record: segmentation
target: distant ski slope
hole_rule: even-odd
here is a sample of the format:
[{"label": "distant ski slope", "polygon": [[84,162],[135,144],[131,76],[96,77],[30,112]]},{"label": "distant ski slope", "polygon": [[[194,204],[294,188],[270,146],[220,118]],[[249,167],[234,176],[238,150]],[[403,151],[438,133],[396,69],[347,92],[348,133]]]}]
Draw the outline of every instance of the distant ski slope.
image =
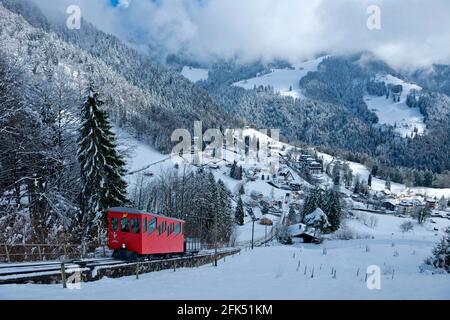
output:
[{"label": "distant ski slope", "polygon": [[316,59],[293,65],[291,69],[273,69],[271,73],[234,83],[235,86],[238,86],[248,90],[261,86],[272,86],[274,90],[284,96],[290,96],[294,98],[303,98],[299,85],[300,80],[308,74],[308,72],[312,72],[317,71],[318,65],[322,62],[325,57],[321,57]]},{"label": "distant ski slope", "polygon": [[202,80],[207,80],[209,75],[208,74],[209,71],[206,69],[190,67],[191,66],[185,66],[182,71],[181,74],[192,82],[195,83]]},{"label": "distant ski slope", "polygon": [[420,136],[425,132],[426,126],[424,122],[424,117],[418,108],[409,108],[406,103],[407,96],[411,90],[422,90],[422,88],[414,84],[408,83],[391,75],[387,75],[385,76],[379,76],[377,80],[379,81],[383,81],[387,84],[399,85],[403,85],[403,91],[400,102],[394,102],[393,99],[388,99],[384,96],[380,97],[376,96],[366,96],[365,101],[369,109],[377,114],[380,124],[384,124],[396,126],[396,131],[402,136],[412,136],[416,127]]}]

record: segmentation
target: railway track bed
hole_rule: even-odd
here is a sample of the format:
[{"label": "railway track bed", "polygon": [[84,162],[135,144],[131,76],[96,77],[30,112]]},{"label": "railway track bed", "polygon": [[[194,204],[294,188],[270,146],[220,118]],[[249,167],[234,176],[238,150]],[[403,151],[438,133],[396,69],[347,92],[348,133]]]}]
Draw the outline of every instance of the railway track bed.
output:
[{"label": "railway track bed", "polygon": [[[214,262],[214,251],[208,251],[200,252],[196,255],[192,255],[163,259],[132,262],[123,261],[110,258],[86,260],[73,260],[65,262],[53,261],[55,262],[0,264],[0,285],[5,284],[24,284],[28,283],[41,284],[53,284],[63,282],[63,273],[65,278],[77,274],[78,281],[85,282],[99,280],[104,277],[117,278],[125,276],[129,276],[170,269],[196,267]],[[218,259],[239,253],[240,249],[235,248],[219,249],[216,255]]]}]

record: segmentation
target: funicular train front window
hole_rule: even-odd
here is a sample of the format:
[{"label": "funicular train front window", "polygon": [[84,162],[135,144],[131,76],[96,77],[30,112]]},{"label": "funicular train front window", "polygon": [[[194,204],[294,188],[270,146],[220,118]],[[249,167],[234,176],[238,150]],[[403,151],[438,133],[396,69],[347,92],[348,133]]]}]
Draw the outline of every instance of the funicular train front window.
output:
[{"label": "funicular train front window", "polygon": [[175,231],[174,229],[175,233],[175,237],[176,236],[181,233],[181,223],[177,223],[175,226]]},{"label": "funicular train front window", "polygon": [[127,218],[122,218],[121,221],[121,232],[129,232],[130,228],[130,226],[129,219]]},{"label": "funicular train front window", "polygon": [[138,218],[133,218],[132,221],[132,232],[136,234],[139,234],[140,232],[140,219]]}]

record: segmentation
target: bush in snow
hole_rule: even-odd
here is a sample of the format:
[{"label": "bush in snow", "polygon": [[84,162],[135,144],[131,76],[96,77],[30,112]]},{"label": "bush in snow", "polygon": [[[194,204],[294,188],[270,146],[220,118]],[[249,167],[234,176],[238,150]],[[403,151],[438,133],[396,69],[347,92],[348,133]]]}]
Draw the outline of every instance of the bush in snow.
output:
[{"label": "bush in snow", "polygon": [[411,221],[407,221],[407,222],[402,223],[400,226],[401,231],[404,232],[408,232],[413,230],[414,228],[414,226],[412,222]]},{"label": "bush in snow", "polygon": [[372,215],[369,215],[365,213],[361,213],[356,215],[356,219],[366,226],[372,229],[376,228],[376,227],[378,224],[378,218]]},{"label": "bush in snow", "polygon": [[447,227],[446,234],[442,240],[436,246],[433,251],[433,256],[427,259],[425,263],[434,267],[445,270],[450,273],[450,228]]}]

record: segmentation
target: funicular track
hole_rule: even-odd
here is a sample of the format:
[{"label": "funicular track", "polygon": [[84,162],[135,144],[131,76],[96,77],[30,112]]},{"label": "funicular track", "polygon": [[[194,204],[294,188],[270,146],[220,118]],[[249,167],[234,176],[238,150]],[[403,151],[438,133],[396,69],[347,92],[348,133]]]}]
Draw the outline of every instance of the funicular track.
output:
[{"label": "funicular track", "polygon": [[241,249],[237,248],[223,248],[217,250],[217,258],[214,250],[208,250],[202,251],[197,254],[188,255],[177,257],[130,262],[109,258],[88,259],[76,260],[45,262],[15,263],[10,263],[0,264],[0,285],[5,284],[22,284],[27,283],[48,284],[61,283],[64,279],[76,274],[79,280],[77,281],[86,282],[99,280],[104,277],[116,278],[147,273],[161,270],[182,268],[197,267],[211,263],[216,259],[221,259],[227,256],[239,253]]}]

